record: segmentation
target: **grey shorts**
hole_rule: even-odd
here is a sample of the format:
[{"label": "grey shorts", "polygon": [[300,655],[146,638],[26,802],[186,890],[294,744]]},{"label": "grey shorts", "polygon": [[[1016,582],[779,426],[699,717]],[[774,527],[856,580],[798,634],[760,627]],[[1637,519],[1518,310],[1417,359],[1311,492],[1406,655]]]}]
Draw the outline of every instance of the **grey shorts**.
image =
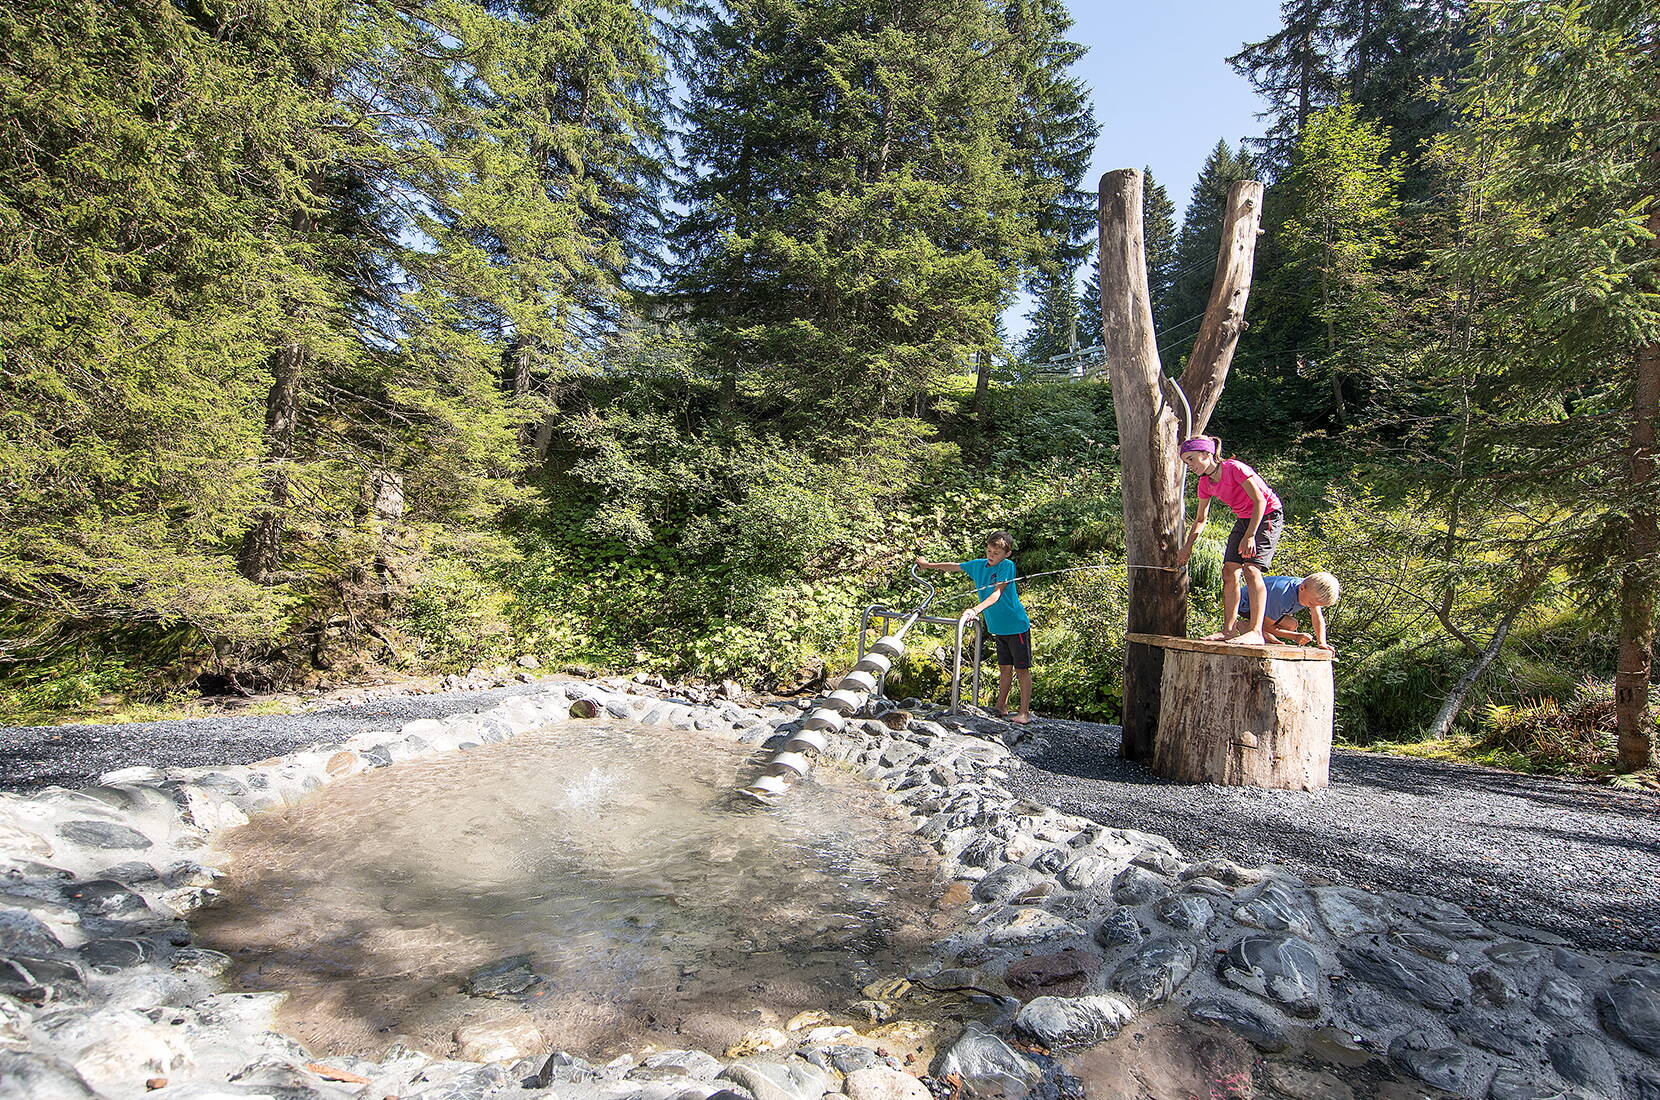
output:
[{"label": "grey shorts", "polygon": [[1278,540],[1283,530],[1283,511],[1275,510],[1265,514],[1258,528],[1255,541],[1257,554],[1248,559],[1240,556],[1239,547],[1250,521],[1244,518],[1237,519],[1228,540],[1223,562],[1250,564],[1265,570],[1269,567],[1276,550]]}]

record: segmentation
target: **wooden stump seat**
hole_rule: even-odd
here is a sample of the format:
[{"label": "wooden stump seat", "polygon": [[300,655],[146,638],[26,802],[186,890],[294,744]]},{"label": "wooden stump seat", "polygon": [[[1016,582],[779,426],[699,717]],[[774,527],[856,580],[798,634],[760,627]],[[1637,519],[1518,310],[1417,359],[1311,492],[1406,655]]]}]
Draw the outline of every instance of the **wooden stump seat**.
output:
[{"label": "wooden stump seat", "polygon": [[1159,714],[1152,764],[1154,773],[1179,782],[1310,790],[1327,786],[1334,714],[1333,655],[1323,650],[1283,645],[1258,646],[1131,633],[1127,640],[1165,650]]}]

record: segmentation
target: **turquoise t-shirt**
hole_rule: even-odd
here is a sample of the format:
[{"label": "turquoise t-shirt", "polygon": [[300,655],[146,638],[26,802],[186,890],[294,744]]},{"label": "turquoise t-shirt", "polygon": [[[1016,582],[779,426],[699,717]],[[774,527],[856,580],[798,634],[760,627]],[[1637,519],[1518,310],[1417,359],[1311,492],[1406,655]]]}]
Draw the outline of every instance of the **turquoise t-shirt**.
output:
[{"label": "turquoise t-shirt", "polygon": [[997,601],[983,611],[983,619],[986,630],[993,635],[1017,635],[1030,630],[1029,618],[1019,599],[1014,579],[1018,575],[1014,560],[1006,558],[993,567],[985,558],[960,563],[960,567],[973,581],[982,600],[989,596],[998,584],[1005,581],[1010,582]]}]

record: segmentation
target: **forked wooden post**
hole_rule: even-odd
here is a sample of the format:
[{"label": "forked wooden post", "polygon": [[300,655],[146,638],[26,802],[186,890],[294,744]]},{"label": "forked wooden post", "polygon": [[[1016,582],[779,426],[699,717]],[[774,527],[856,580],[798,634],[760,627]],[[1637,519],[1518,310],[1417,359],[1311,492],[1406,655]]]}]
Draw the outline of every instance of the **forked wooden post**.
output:
[{"label": "forked wooden post", "polygon": [[[1152,755],[1161,705],[1165,650],[1135,641],[1136,635],[1185,635],[1188,576],[1175,565],[1185,518],[1182,513],[1183,471],[1176,458],[1183,423],[1171,401],[1153,326],[1145,256],[1141,174],[1131,168],[1105,173],[1099,187],[1101,338],[1110,378],[1120,446],[1128,582],[1129,632],[1124,671],[1122,756],[1142,760]],[[1219,399],[1241,333],[1261,216],[1263,184],[1238,180],[1229,191],[1212,294],[1180,386],[1192,409],[1191,431],[1202,432]]]},{"label": "forked wooden post", "polygon": [[1255,646],[1133,634],[1132,640],[1164,651],[1164,669],[1158,727],[1152,762],[1154,773],[1179,782],[1310,790],[1322,788],[1328,784],[1334,712],[1332,657],[1327,651],[1291,646]]}]

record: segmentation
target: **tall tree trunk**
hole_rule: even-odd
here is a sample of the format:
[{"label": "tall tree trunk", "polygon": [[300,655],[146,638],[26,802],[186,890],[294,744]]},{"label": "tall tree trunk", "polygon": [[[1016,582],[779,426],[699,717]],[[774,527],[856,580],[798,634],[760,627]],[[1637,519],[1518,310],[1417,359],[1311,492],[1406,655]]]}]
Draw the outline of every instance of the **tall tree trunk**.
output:
[{"label": "tall tree trunk", "polygon": [[287,344],[275,350],[271,357],[272,383],[268,396],[266,425],[267,465],[266,480],[268,503],[245,536],[238,555],[238,567],[243,576],[260,583],[269,583],[281,561],[281,542],[288,503],[289,464],[292,459],[300,382],[308,352],[298,344]]},{"label": "tall tree trunk", "polygon": [[[1654,764],[1653,723],[1649,720],[1648,703],[1655,638],[1656,589],[1660,587],[1660,537],[1654,508],[1639,505],[1632,513],[1626,535],[1626,558],[1620,580],[1620,643],[1616,676],[1617,768],[1625,772],[1642,770]],[[1636,351],[1629,467],[1630,499],[1643,502],[1655,479],[1657,406],[1660,402],[1660,344],[1647,344]],[[1648,226],[1660,248],[1660,204],[1649,216]]]},{"label": "tall tree trunk", "polygon": [[[1099,189],[1100,275],[1103,352],[1109,369],[1121,454],[1126,561],[1131,567],[1128,580],[1129,632],[1185,636],[1188,575],[1174,567],[1181,543],[1183,469],[1177,461],[1179,422],[1164,394],[1150,304],[1144,246],[1142,178],[1138,171],[1127,169],[1106,173]],[[1122,756],[1134,759],[1150,759],[1157,727],[1164,652],[1156,646],[1127,643],[1124,674]]]}]

